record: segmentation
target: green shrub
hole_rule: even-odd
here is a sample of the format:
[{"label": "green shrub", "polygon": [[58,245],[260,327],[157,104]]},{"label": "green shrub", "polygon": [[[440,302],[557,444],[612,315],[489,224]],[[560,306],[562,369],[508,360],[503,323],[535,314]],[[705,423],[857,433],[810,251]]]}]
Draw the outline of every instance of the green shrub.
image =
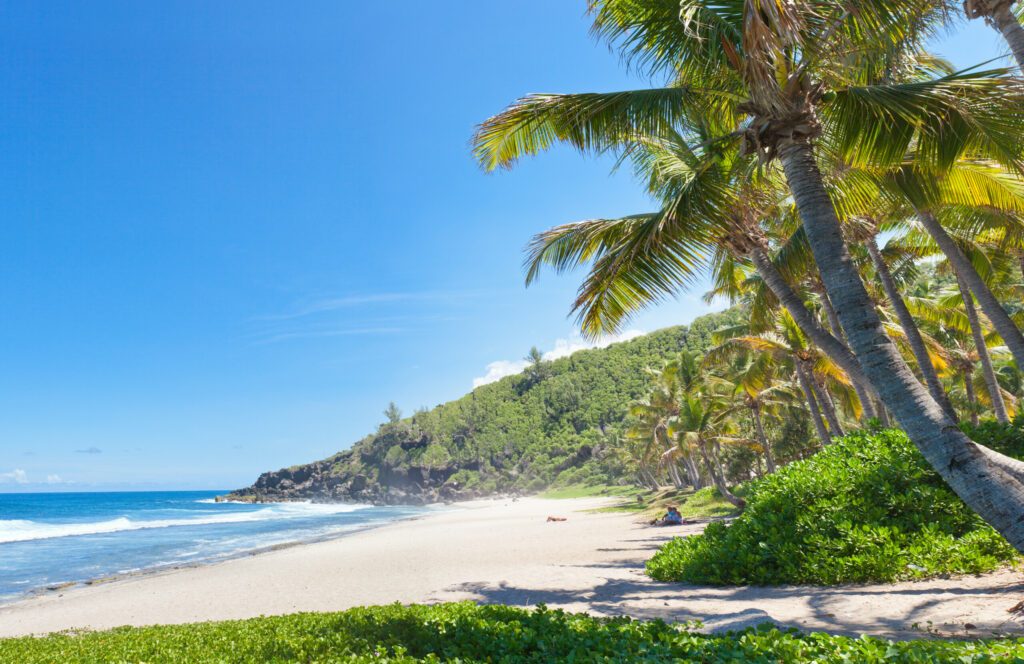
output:
[{"label": "green shrub", "polygon": [[444,468],[448,466],[452,459],[451,455],[445,447],[434,442],[427,447],[417,460],[417,464],[422,467],[436,469]]},{"label": "green shrub", "polygon": [[1001,453],[1017,458],[1024,458],[1024,414],[1018,414],[1012,423],[1003,424],[995,420],[984,420],[976,426],[966,423],[960,426],[970,438],[978,443]]},{"label": "green shrub", "polygon": [[976,662],[1023,661],[1024,640],[890,642],[873,638],[854,639],[820,634],[803,635],[793,631],[784,632],[767,626],[726,635],[701,635],[662,621],[642,622],[625,618],[603,619],[540,608],[535,610],[461,603],[430,606],[392,606],[358,608],[338,613],[309,613],[235,621],[139,628],[121,628],[105,632],[0,640],[0,661],[21,663],[50,662],[230,662],[234,663],[291,662],[659,662],[922,662],[951,661]]},{"label": "green shrub", "polygon": [[751,485],[745,511],[730,525],[720,522],[710,524],[702,535],[669,541],[647,563],[648,574],[658,580],[724,585],[764,585],[793,583],[832,584],[921,578],[944,574],[987,572],[1017,558],[1013,548],[951,492],[901,431],[889,430],[874,433],[858,432],[840,440],[809,459],[792,464]]},{"label": "green shrub", "polygon": [[395,444],[389,448],[384,458],[384,465],[393,468],[399,467],[405,464],[407,460],[407,456],[405,452],[399,444]]}]

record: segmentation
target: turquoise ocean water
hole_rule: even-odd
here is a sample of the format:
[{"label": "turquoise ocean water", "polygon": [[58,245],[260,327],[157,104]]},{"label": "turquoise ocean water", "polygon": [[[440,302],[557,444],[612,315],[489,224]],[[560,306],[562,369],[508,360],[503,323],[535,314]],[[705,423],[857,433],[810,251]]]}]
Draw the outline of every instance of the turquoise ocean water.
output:
[{"label": "turquoise ocean water", "polygon": [[226,492],[199,492],[35,493],[0,495],[0,602],[13,600],[33,591],[59,585],[174,566],[212,562],[275,546],[329,538],[423,513],[428,508],[406,507],[374,507],[366,505],[291,503],[260,504],[216,503],[213,497]]}]

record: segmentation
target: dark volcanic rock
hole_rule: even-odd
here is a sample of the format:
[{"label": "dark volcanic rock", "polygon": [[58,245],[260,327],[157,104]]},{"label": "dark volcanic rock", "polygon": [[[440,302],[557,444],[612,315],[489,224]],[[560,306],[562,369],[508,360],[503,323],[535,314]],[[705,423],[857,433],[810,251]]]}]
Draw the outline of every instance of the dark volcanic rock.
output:
[{"label": "dark volcanic rock", "polygon": [[[456,463],[441,468],[414,466],[393,468],[381,463],[372,450],[362,449],[340,453],[331,458],[305,465],[263,473],[252,486],[235,491],[218,499],[252,502],[273,502],[296,501],[366,503],[380,505],[420,505],[446,500],[470,499],[478,496],[445,483],[460,469]],[[427,445],[424,437],[411,442],[411,449]]]}]

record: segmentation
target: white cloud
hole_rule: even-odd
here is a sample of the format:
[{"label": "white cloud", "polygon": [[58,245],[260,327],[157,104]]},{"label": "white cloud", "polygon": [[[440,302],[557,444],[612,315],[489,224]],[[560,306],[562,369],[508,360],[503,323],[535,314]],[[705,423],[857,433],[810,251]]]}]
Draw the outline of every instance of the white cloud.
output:
[{"label": "white cloud", "polygon": [[59,484],[63,482],[63,481],[58,474],[48,474],[46,480],[46,484]]},{"label": "white cloud", "polygon": [[[594,348],[603,348],[618,342],[631,340],[644,335],[642,330],[630,330],[620,334],[605,336],[595,342],[589,342],[578,336],[568,339],[562,338],[555,340],[553,349],[543,352],[543,360],[550,361],[566,357],[578,351]],[[497,381],[502,378],[520,373],[530,364],[527,360],[499,360],[488,364],[484,375],[473,379],[473,389]]]},{"label": "white cloud", "polygon": [[5,483],[26,484],[29,482],[27,474],[23,469],[16,469],[11,472],[5,473],[0,473],[0,483]]},{"label": "white cloud", "polygon": [[507,360],[499,360],[488,364],[484,375],[473,379],[473,385],[474,389],[483,385],[497,381],[502,378],[520,373],[530,364],[524,360],[513,361]]}]

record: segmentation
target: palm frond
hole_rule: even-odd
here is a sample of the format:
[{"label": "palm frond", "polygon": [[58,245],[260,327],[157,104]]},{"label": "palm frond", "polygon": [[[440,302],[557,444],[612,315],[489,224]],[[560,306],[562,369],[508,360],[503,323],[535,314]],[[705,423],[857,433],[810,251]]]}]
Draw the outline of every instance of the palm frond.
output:
[{"label": "palm frond", "polygon": [[674,87],[603,93],[557,94],[532,94],[517,100],[504,111],[484,121],[478,128],[472,140],[473,153],[484,169],[509,168],[520,158],[546,150],[558,142],[567,143],[581,151],[600,152],[671,131],[699,98],[690,88]]}]

